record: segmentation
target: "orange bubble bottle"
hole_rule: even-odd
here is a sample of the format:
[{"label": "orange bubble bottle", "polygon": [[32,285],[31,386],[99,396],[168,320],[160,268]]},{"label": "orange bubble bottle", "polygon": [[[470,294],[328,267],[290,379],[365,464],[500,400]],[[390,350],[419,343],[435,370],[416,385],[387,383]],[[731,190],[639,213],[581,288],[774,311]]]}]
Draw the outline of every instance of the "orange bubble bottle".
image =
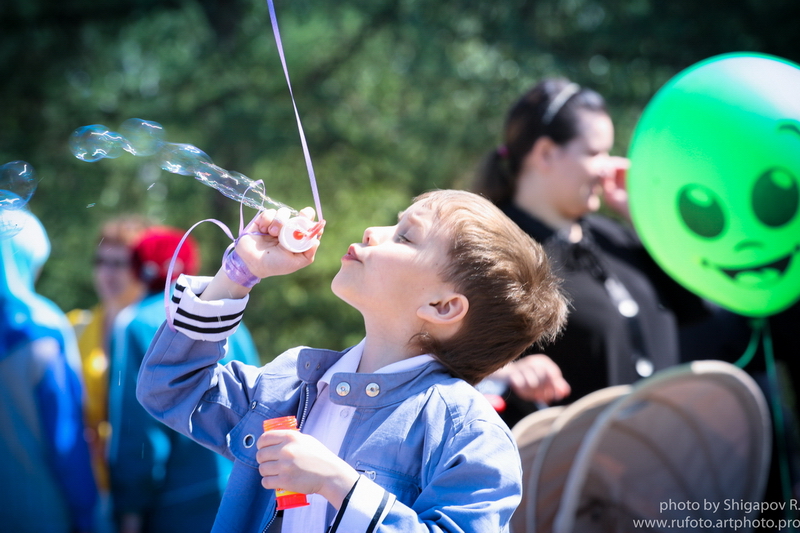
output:
[{"label": "orange bubble bottle", "polygon": [[[297,493],[281,489],[276,489],[277,510],[284,510],[309,505],[306,495],[301,493]],[[272,430],[297,430],[297,421],[295,416],[287,416],[283,417],[265,420],[263,423],[263,430],[266,432]]]}]

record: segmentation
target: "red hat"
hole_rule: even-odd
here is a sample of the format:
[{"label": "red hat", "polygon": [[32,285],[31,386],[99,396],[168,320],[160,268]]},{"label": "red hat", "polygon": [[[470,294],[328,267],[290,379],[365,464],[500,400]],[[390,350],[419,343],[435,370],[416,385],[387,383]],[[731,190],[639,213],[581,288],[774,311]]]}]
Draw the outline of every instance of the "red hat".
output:
[{"label": "red hat", "polygon": [[[138,277],[147,284],[151,291],[164,288],[171,260],[180,241],[183,237],[184,232],[175,228],[160,226],[156,226],[145,230],[133,248],[132,259],[132,266]],[[172,279],[169,281],[174,281],[182,273],[193,275],[197,273],[199,266],[199,250],[194,240],[189,235],[183,243],[173,266]]]}]

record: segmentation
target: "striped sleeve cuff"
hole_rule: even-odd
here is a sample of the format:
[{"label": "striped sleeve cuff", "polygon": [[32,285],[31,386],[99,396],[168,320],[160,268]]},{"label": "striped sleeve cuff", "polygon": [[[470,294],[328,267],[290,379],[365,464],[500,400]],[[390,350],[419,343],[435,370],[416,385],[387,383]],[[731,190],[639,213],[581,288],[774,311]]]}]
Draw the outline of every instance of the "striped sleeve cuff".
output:
[{"label": "striped sleeve cuff", "polygon": [[249,294],[241,299],[226,299],[211,301],[202,300],[197,296],[205,290],[212,278],[189,276],[181,274],[177,281],[169,304],[171,321],[174,329],[195,340],[210,341],[219,341],[225,339],[235,332],[242,318],[244,310],[249,299]]},{"label": "striped sleeve cuff", "polygon": [[360,476],[358,480],[344,501],[327,533],[364,532],[373,533],[385,518],[396,500],[395,496],[364,476]]}]

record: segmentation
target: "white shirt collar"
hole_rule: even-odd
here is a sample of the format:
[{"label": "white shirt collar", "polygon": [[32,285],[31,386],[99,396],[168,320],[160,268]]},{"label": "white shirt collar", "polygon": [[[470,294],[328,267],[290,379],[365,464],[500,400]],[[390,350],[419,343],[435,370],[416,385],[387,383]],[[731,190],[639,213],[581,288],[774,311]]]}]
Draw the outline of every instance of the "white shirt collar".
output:
[{"label": "white shirt collar", "polygon": [[397,373],[407,371],[421,366],[434,359],[432,355],[428,354],[416,356],[410,358],[401,360],[390,364],[377,370],[376,373]]},{"label": "white shirt collar", "polygon": [[321,389],[322,384],[329,385],[334,374],[339,373],[356,373],[363,353],[365,338],[362,341],[351,349],[343,354],[341,358],[334,363],[324,374],[320,379],[318,383],[319,388]]},{"label": "white shirt collar", "polygon": [[[331,366],[320,379],[318,383],[320,389],[322,384],[329,385],[334,374],[339,373],[356,373],[363,354],[365,339],[362,339],[357,345],[342,355],[342,357]],[[376,373],[396,373],[410,370],[421,366],[434,359],[432,355],[428,354],[424,354],[395,362],[388,365],[377,370]]]}]

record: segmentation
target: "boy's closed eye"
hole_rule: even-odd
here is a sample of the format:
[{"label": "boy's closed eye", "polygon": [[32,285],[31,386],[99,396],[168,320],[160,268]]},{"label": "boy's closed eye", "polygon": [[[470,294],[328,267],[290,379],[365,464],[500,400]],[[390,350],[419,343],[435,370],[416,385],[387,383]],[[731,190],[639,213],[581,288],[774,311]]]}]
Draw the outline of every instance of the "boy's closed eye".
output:
[{"label": "boy's closed eye", "polygon": [[416,239],[418,224],[413,221],[415,220],[401,219],[395,227],[395,234],[394,238],[397,243],[411,243],[417,240]]}]

